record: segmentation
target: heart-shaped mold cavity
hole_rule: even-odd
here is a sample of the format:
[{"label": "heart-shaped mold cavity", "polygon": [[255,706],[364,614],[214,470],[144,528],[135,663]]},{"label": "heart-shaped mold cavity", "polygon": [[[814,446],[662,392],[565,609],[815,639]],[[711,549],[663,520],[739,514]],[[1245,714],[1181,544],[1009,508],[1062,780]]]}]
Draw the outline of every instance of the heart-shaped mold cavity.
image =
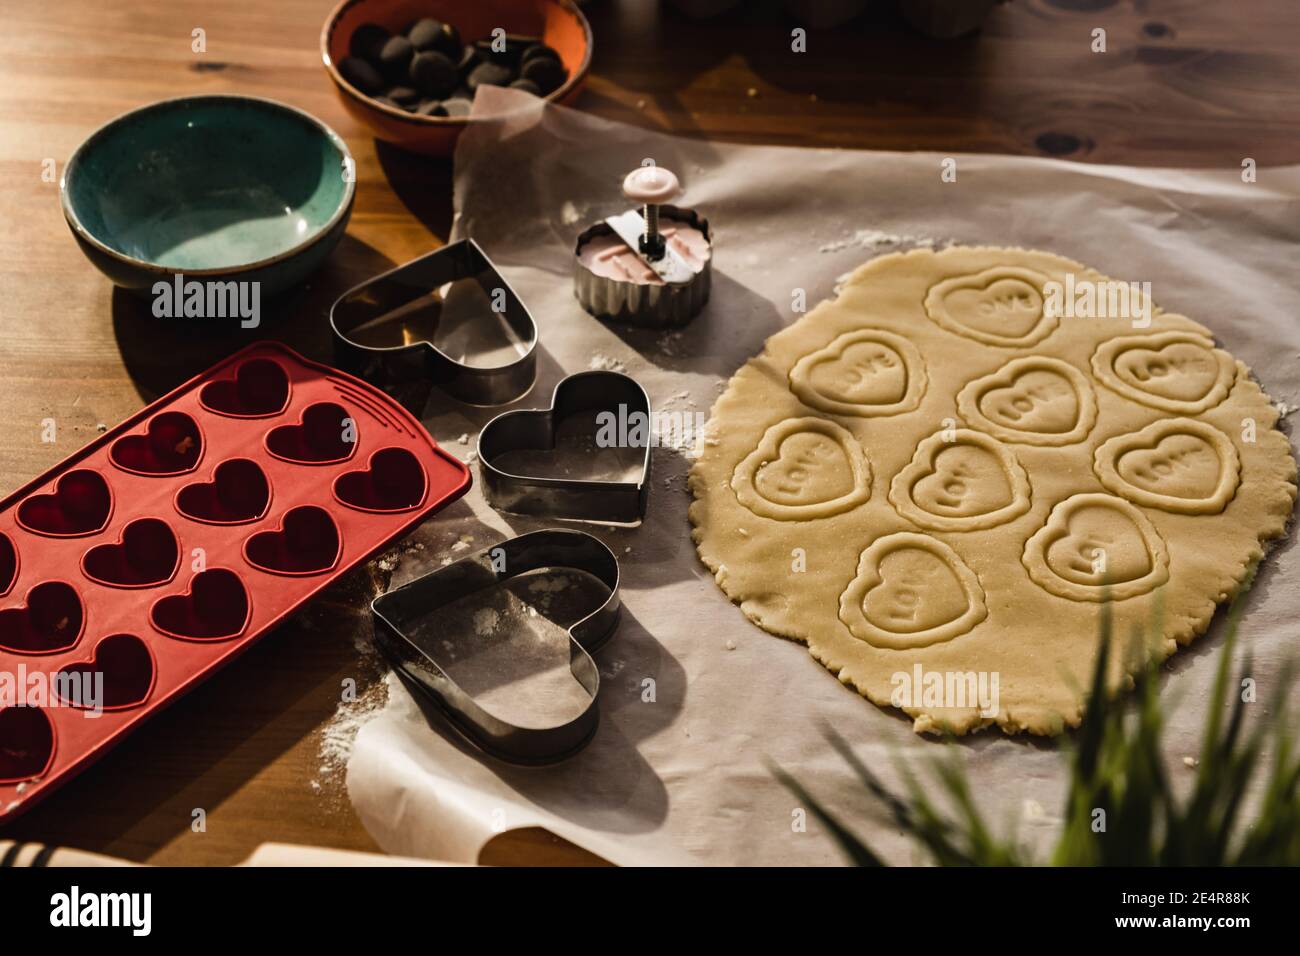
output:
[{"label": "heart-shaped mold cavity", "polygon": [[266,436],[266,447],[271,454],[280,459],[299,464],[330,464],[347,460],[354,452],[357,441],[357,431],[355,421],[348,411],[336,402],[323,402],[310,405],[303,412],[299,423],[279,426],[271,430]]},{"label": "heart-shaped mold cavity", "polygon": [[341,550],[341,539],[337,526],[329,513],[320,507],[308,505],[294,508],[284,514],[278,529],[259,532],[248,538],[244,546],[245,558],[255,567],[275,574],[292,575],[309,575],[323,572],[332,568],[337,561]]},{"label": "heart-shaped mold cavity", "polygon": [[112,507],[112,496],[106,480],[97,472],[86,469],[76,469],[65,474],[56,481],[53,492],[30,496],[19,505],[16,519],[21,526],[34,533],[55,537],[73,537],[97,533],[106,526]]},{"label": "heart-shaped mold cavity", "polygon": [[282,412],[287,405],[290,392],[289,378],[283,367],[273,359],[255,358],[239,364],[233,377],[209,382],[200,391],[199,401],[206,409],[229,417],[246,418],[268,417]]},{"label": "heart-shaped mold cavity", "polygon": [[158,414],[150,420],[145,434],[127,435],[118,439],[110,448],[110,459],[117,467],[132,473],[153,476],[166,476],[186,473],[196,467],[202,454],[203,441],[198,425],[192,417],[183,412],[169,411]]},{"label": "heart-shaped mold cavity", "polygon": [[84,709],[120,710],[139,705],[149,698],[155,684],[156,666],[152,653],[141,639],[131,634],[121,633],[106,637],[98,642],[89,661],[66,665],[56,675],[56,689],[60,699],[72,706]]},{"label": "heart-shaped mold cavity", "polygon": [[0,532],[0,597],[7,595],[12,587],[16,579],[19,565],[19,559],[17,551],[12,541],[7,534]]},{"label": "heart-shaped mold cavity", "polygon": [[370,456],[367,468],[361,471],[348,472],[336,478],[333,489],[335,497],[344,504],[362,511],[377,512],[399,512],[413,509],[419,506],[425,498],[427,482],[424,468],[413,453],[402,447],[391,447],[378,450]]},{"label": "heart-shaped mold cavity", "polygon": [[43,710],[33,707],[11,707],[0,710],[0,784],[12,784],[42,776],[52,764],[55,748],[55,737],[53,725]]},{"label": "heart-shaped mold cavity", "polygon": [[195,575],[184,593],[158,598],[150,612],[151,623],[162,633],[179,639],[199,641],[219,641],[234,637],[244,631],[251,613],[249,596],[239,576],[226,568],[210,568]]},{"label": "heart-shaped mold cavity", "polygon": [[263,470],[253,460],[237,458],[223,461],[214,469],[211,481],[192,483],[181,488],[175,499],[176,508],[183,515],[194,520],[211,524],[239,524],[259,519],[266,513],[271,497],[270,484]]},{"label": "heart-shaped mold cavity", "polygon": [[49,581],[37,584],[29,590],[24,605],[0,609],[0,649],[20,654],[37,655],[57,653],[73,647],[81,635],[84,619],[84,612],[81,600],[72,586],[61,581]]},{"label": "heart-shaped mold cavity", "polygon": [[170,527],[162,520],[155,518],[142,518],[130,522],[123,530],[118,542],[99,545],[86,552],[82,562],[83,573],[92,580],[112,587],[131,588],[142,588],[160,585],[171,580],[179,565],[179,545]]}]

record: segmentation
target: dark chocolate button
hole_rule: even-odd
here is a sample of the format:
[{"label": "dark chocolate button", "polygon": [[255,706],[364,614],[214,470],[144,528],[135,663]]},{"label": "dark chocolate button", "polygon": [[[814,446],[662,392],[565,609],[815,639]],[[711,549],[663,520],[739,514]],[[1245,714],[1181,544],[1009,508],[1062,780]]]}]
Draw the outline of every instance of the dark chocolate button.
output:
[{"label": "dark chocolate button", "polygon": [[403,105],[418,103],[420,97],[418,92],[413,88],[406,86],[395,86],[386,91],[385,95],[396,102]]},{"label": "dark chocolate button", "polygon": [[438,39],[443,32],[443,22],[430,18],[424,18],[413,23],[406,32],[407,38],[418,52],[434,49]]},{"label": "dark chocolate button", "polygon": [[521,56],[520,61],[521,66],[536,57],[546,57],[554,60],[558,63],[561,62],[558,52],[546,45],[541,43],[537,43],[530,46],[524,50]]},{"label": "dark chocolate button", "polygon": [[513,81],[509,84],[509,88],[522,90],[535,96],[541,96],[541,90],[535,83],[527,79],[521,79]]},{"label": "dark chocolate button", "polygon": [[459,84],[459,75],[453,62],[440,52],[426,51],[418,54],[411,62],[409,74],[412,85],[428,98],[440,99],[450,95]]},{"label": "dark chocolate button", "polygon": [[405,82],[409,66],[414,54],[414,49],[409,41],[405,37],[393,36],[386,41],[381,50],[379,59],[380,69],[384,76],[394,83]]},{"label": "dark chocolate button", "polygon": [[441,101],[435,99],[431,99],[420,102],[415,111],[418,115],[434,117],[445,117],[449,114]]},{"label": "dark chocolate button", "polygon": [[377,62],[382,48],[391,35],[388,30],[381,26],[373,23],[364,23],[356,28],[349,40],[349,54],[354,57],[360,57]]},{"label": "dark chocolate button", "polygon": [[451,58],[454,62],[459,58],[462,48],[462,42],[458,30],[453,24],[443,23],[441,31],[435,41],[435,49]]},{"label": "dark chocolate button", "polygon": [[374,97],[374,101],[382,104],[386,106],[401,109],[402,107],[397,103],[388,97],[382,95]]},{"label": "dark chocolate button", "polygon": [[379,73],[368,61],[355,57],[346,57],[339,62],[338,69],[346,81],[366,95],[373,95],[379,92],[384,86],[384,81]]},{"label": "dark chocolate button", "polygon": [[462,76],[466,76],[476,66],[482,61],[482,55],[473,44],[468,44],[463,47],[460,57],[458,61],[457,68]]},{"label": "dark chocolate button", "polygon": [[446,113],[450,117],[468,117],[472,106],[471,100],[460,97],[454,97],[444,101],[442,105]]},{"label": "dark chocolate button", "polygon": [[486,58],[516,69],[525,50],[540,43],[540,37],[515,34],[506,34],[499,37],[480,39],[474,44],[480,53]]},{"label": "dark chocolate button", "polygon": [[521,78],[530,80],[540,88],[544,94],[548,94],[563,84],[567,77],[567,73],[559,61],[544,57],[535,57],[524,64],[521,73]]},{"label": "dark chocolate button", "polygon": [[480,64],[471,71],[467,79],[467,84],[470,90],[477,90],[478,86],[489,85],[504,86],[514,79],[513,71],[500,63],[488,61]]}]

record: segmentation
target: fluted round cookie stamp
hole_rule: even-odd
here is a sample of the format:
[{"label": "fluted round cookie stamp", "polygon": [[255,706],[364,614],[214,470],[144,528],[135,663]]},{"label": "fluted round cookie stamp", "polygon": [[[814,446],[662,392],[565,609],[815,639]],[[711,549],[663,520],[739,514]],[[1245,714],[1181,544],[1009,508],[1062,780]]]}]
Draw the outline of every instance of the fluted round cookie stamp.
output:
[{"label": "fluted round cookie stamp", "polygon": [[[1079,263],[1043,251],[951,247],[880,257],[857,269],[836,294],[769,339],[763,351],[737,371],[718,400],[690,480],[692,537],[724,593],[764,630],[799,641],[843,683],[882,707],[899,707],[924,731],[965,732],[992,724],[1010,733],[1054,734],[1079,723],[1095,658],[1102,601],[1110,598],[1115,642],[1160,621],[1154,652],[1166,657],[1205,632],[1217,604],[1232,598],[1268,542],[1283,535],[1294,506],[1296,466],[1276,409],[1246,368],[1193,319],[1154,308],[1140,320],[1077,317],[1046,306],[1053,288],[1112,281]],[[953,688],[984,674],[996,701],[897,697],[895,677],[919,669]],[[1119,689],[1133,660],[1117,643],[1110,683]]]}]

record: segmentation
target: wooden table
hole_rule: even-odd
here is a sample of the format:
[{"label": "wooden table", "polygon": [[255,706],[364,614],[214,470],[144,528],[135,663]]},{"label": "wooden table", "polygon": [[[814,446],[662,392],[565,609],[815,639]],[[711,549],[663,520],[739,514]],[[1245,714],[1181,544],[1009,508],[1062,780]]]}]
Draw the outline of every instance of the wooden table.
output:
[{"label": "wooden table", "polygon": [[[1135,0],[1018,0],[997,9],[981,35],[943,43],[921,40],[887,12],[837,31],[810,34],[807,54],[790,53],[790,23],[768,3],[703,24],[647,0],[588,4],[597,42],[592,75],[579,107],[624,122],[723,140],[845,147],[1046,154],[1097,162],[1237,168],[1246,156],[1262,165],[1300,162],[1300,5],[1288,0]],[[358,162],[358,194],[349,232],[330,263],[266,330],[313,357],[329,357],[325,310],[339,292],[390,263],[402,262],[447,239],[450,220],[450,166],[377,146],[341,109],[320,65],[316,38],[332,0],[112,0],[0,0],[0,385],[0,485],[8,492],[244,341],[153,320],[142,305],[120,294],[80,255],[61,218],[57,183],[42,176],[47,157],[58,169],[83,137],[110,117],[152,100],[187,93],[238,92],[282,99],[317,115],[345,136]],[[322,766],[320,733],[334,714],[344,678],[371,685],[378,674],[353,645],[359,616],[378,583],[360,571],[3,833],[8,838],[42,840],[157,863],[229,864],[269,840],[374,850],[350,806],[339,766]],[[532,863],[582,861],[581,854],[539,833],[500,839],[484,860]],[[191,52],[191,30],[206,30],[207,53]],[[1091,32],[1107,30],[1107,53],[1091,52]],[[42,443],[42,421],[53,418],[58,441]],[[191,830],[193,809],[206,810],[206,832]]]}]

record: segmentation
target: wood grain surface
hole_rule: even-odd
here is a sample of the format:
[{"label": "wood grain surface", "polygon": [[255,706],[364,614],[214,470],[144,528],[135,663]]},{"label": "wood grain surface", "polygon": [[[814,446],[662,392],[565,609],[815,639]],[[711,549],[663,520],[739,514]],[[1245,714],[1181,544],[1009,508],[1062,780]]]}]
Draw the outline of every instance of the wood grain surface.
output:
[{"label": "wood grain surface", "polygon": [[[850,27],[810,34],[807,54],[790,52],[791,23],[774,3],[745,3],[742,11],[700,24],[653,0],[587,3],[596,39],[592,77],[577,106],[610,118],[685,135],[735,141],[866,148],[1005,152],[1129,164],[1239,168],[1243,156],[1265,165],[1300,161],[1300,6],[1291,0],[1017,0],[996,8],[981,34],[953,41],[928,41],[909,31],[886,4]],[[307,287],[273,305],[259,333],[283,339],[310,357],[329,360],[326,309],[341,290],[445,241],[451,215],[450,166],[379,146],[343,113],[320,64],[317,35],[333,0],[0,0],[0,431],[0,490],[6,493],[64,458],[97,433],[247,341],[248,332],[228,336],[151,318],[144,305],[116,291],[80,254],[61,217],[57,183],[42,176],[50,159],[57,170],[83,138],[107,119],[152,100],[190,93],[246,93],[279,99],[314,113],[346,138],[358,162],[358,197],[347,237]],[[214,864],[237,862],[266,840],[375,850],[349,805],[340,768],[322,741],[346,678],[373,685],[378,669],[355,644],[367,599],[385,583],[359,571],[3,833],[157,863]],[[483,857],[493,863],[583,863],[583,854],[542,832],[502,836]],[[1089,50],[1094,28],[1107,30],[1107,53]],[[207,52],[191,52],[193,28],[206,30]],[[53,418],[58,441],[41,442],[42,421]],[[191,829],[193,809],[206,810],[206,832]]]}]

